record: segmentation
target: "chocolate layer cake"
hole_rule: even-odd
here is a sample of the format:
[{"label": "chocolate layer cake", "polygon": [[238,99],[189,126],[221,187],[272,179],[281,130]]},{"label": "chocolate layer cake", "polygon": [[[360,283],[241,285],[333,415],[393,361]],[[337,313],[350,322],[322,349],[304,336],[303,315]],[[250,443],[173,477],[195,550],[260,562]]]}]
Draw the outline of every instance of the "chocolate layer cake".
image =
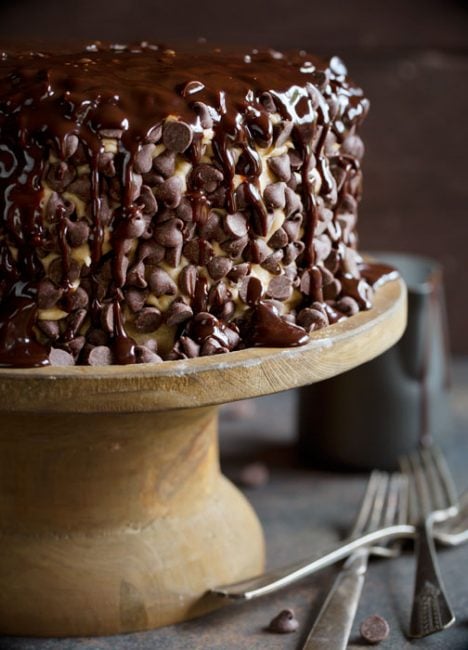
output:
[{"label": "chocolate layer cake", "polygon": [[308,341],[308,333],[371,307],[371,280],[365,280],[356,249],[356,214],[361,192],[362,142],[356,132],[369,107],[362,91],[349,80],[343,63],[335,57],[326,62],[304,52],[253,51],[244,55],[203,48],[179,52],[147,43],[131,46],[91,44],[78,53],[4,52],[0,62],[0,365],[14,367],[73,364],[103,365],[154,362],[222,353],[250,346],[297,346]]}]

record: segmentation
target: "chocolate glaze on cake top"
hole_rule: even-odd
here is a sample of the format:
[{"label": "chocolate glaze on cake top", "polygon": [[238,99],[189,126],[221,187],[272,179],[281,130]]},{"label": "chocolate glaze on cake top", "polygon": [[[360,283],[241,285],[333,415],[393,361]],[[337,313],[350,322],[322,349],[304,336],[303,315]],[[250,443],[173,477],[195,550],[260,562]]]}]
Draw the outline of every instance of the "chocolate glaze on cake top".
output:
[{"label": "chocolate glaze on cake top", "polygon": [[[296,184],[304,232],[300,252],[300,277],[293,280],[307,298],[300,307],[323,302],[327,323],[335,321],[346,313],[323,299],[325,264],[318,265],[315,237],[321,209],[335,206],[348,179],[359,174],[360,139],[354,152],[349,143],[369,106],[361,90],[348,79],[344,64],[336,57],[326,62],[303,52],[284,54],[271,50],[234,54],[205,48],[177,51],[146,43],[133,46],[107,45],[97,42],[76,53],[3,52],[0,67],[0,365],[18,367],[49,365],[52,340],[79,363],[91,363],[92,354],[103,362],[132,363],[142,359],[136,341],[127,334],[123,314],[128,276],[129,242],[157,231],[157,246],[180,252],[170,254],[179,262],[182,248],[196,240],[198,264],[212,260],[213,253],[205,255],[208,237],[193,237],[207,224],[213,207],[227,211],[225,228],[235,237],[243,238],[247,227],[250,241],[266,236],[272,207],[284,205],[284,187],[272,189],[267,202],[259,184],[264,162],[258,152],[291,140],[298,160],[294,166],[301,179]],[[306,330],[291,319],[281,317],[273,301],[268,301],[254,277],[243,287],[248,311],[242,322],[230,324],[220,297],[209,302],[206,278],[194,273],[190,305],[176,300],[164,322],[178,326],[177,337],[188,337],[201,347],[209,338],[217,353],[248,345],[300,345],[307,341]],[[135,174],[154,173],[151,152],[157,142],[190,164],[191,170],[184,196],[190,209],[190,229],[180,217],[164,230],[164,219],[152,204],[156,199],[166,211],[180,205],[171,196],[170,176],[162,171],[152,197],[135,187]],[[73,208],[61,194],[49,223],[45,223],[44,179],[53,169],[55,188],[67,189],[67,175],[81,166],[87,166],[90,213],[87,222],[70,217]],[[37,314],[46,281],[69,316],[53,335],[37,334]],[[103,170],[104,139],[118,142],[115,167],[119,196],[110,221],[105,219],[110,183]],[[341,297],[351,298],[362,309],[370,307],[369,286],[359,273],[340,273]],[[70,251],[86,239],[90,247],[90,264],[80,269]],[[92,343],[79,333],[85,317],[93,333],[108,323],[105,346],[95,332]],[[213,166],[202,163],[205,130],[212,129]],[[332,159],[325,146],[330,137],[337,143],[349,142]],[[100,288],[103,263],[109,262],[110,275],[105,293]],[[154,308],[146,306],[138,312],[136,322],[155,316]],[[42,260],[56,251],[54,273],[45,270]],[[79,306],[76,281],[80,276],[87,296]],[[251,244],[249,263],[261,263],[259,251]],[[282,296],[287,279],[274,284],[277,295]],[[313,168],[320,177],[320,191],[314,190]],[[71,343],[84,338],[86,354]],[[332,273],[338,269],[338,247],[333,255]],[[241,176],[243,189],[241,201],[235,179]],[[105,225],[110,229],[110,250],[105,241]],[[274,172],[282,179],[279,161]],[[178,265],[167,255],[169,267]],[[283,200],[274,193],[282,190]]]}]

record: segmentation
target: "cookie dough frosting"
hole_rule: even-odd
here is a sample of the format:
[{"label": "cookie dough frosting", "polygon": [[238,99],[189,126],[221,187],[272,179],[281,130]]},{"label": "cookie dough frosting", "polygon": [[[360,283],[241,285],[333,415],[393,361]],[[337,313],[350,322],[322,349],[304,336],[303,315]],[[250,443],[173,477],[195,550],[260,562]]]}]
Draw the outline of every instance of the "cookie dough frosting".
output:
[{"label": "cookie dough frosting", "polygon": [[17,367],[78,364],[98,365],[156,362],[222,353],[250,346],[298,346],[308,341],[308,333],[371,307],[373,278],[365,270],[356,251],[356,219],[361,190],[363,144],[356,132],[369,107],[361,90],[350,81],[343,63],[336,56],[327,62],[303,52],[285,54],[270,50],[238,54],[204,47],[178,51],[151,44],[107,45],[98,42],[87,45],[81,52],[3,52],[0,62],[0,366]]}]

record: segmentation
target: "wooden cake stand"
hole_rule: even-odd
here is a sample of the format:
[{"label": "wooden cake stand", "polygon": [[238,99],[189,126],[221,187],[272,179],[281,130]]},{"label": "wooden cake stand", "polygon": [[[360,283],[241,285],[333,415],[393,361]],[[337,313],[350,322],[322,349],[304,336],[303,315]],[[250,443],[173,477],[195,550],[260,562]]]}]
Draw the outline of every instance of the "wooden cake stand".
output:
[{"label": "wooden cake stand", "polygon": [[0,370],[0,634],[49,636],[104,635],[154,628],[199,615],[218,605],[203,594],[212,586],[241,580],[261,572],[264,566],[264,542],[260,522],[242,494],[220,474],[217,441],[217,404],[271,393],[326,379],[367,361],[389,348],[402,335],[406,320],[406,291],[403,282],[397,279],[377,290],[374,308],[312,335],[306,346],[283,349],[250,349],[223,355],[151,365]]}]

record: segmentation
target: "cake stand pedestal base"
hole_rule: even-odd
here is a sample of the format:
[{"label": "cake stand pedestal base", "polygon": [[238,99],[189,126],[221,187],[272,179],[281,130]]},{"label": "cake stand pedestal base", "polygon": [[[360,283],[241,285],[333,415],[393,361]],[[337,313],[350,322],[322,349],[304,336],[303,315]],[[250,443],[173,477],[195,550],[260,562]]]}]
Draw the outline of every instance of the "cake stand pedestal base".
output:
[{"label": "cake stand pedestal base", "polygon": [[223,355],[137,366],[82,367],[0,370],[0,634],[54,636],[115,634],[158,627],[190,618],[221,604],[205,594],[212,587],[244,579],[261,572],[264,564],[264,543],[260,524],[245,498],[220,474],[217,444],[217,410],[213,405],[271,393],[327,379],[367,361],[389,348],[402,336],[406,322],[406,289],[402,280],[392,281],[377,290],[373,309],[311,334],[306,346],[284,349],[248,349]]},{"label": "cake stand pedestal base", "polygon": [[112,634],[159,627],[195,616],[213,608],[214,603],[202,597],[208,586],[235,581],[263,571],[264,543],[259,521],[243,495],[219,472],[216,406],[153,413],[46,415],[10,414],[3,420],[0,436],[0,510],[1,532],[0,572],[0,633],[9,634],[60,636]]}]

